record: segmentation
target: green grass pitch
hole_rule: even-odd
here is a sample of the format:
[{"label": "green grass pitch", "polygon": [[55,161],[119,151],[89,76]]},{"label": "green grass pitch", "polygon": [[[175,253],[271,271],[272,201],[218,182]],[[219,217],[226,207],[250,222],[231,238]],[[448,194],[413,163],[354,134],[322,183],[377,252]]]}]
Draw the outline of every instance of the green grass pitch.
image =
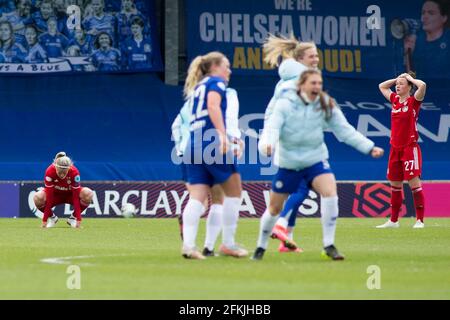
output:
[{"label": "green grass pitch", "polygon": [[[61,218],[55,229],[41,229],[39,219],[0,219],[0,299],[238,299],[450,299],[450,219],[426,219],[426,229],[412,229],[413,219],[405,218],[400,221],[401,228],[380,230],[373,227],[385,221],[380,219],[340,218],[338,222],[336,246],[346,255],[346,260],[341,262],[321,260],[321,229],[320,220],[316,218],[299,219],[294,239],[306,250],[303,254],[277,253],[278,241],[272,240],[263,262],[225,257],[214,257],[204,261],[184,260],[180,254],[181,246],[176,219],[85,219],[81,230],[70,229]],[[252,252],[255,247],[259,225],[259,219],[240,219],[236,240]],[[66,284],[71,274],[66,273],[70,264],[79,266],[81,274],[79,290],[69,290]],[[367,289],[367,280],[371,276],[366,269],[373,264],[380,268],[381,289]],[[198,244],[203,245],[206,221],[202,219],[199,231]],[[64,260],[50,260],[61,264],[44,263],[41,259],[75,257]]]}]

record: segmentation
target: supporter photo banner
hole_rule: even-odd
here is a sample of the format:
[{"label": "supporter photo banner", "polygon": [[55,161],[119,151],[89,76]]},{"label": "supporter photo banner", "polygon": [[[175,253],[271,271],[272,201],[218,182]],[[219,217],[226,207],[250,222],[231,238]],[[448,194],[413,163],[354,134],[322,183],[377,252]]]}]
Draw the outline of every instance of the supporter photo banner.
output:
[{"label": "supporter photo banner", "polygon": [[263,61],[262,45],[269,33],[288,36],[292,32],[300,41],[314,41],[319,48],[320,68],[329,76],[356,78],[384,78],[410,70],[415,70],[420,78],[448,78],[450,74],[450,41],[448,3],[444,0],[444,5],[431,1],[414,0],[410,1],[366,0],[357,1],[347,0],[339,1],[317,0],[248,0],[244,1],[200,0],[187,0],[186,8],[187,22],[186,36],[189,62],[198,55],[217,50],[226,54],[229,58],[234,72],[243,75],[260,75],[275,74]]},{"label": "supporter photo banner", "polygon": [[[85,218],[114,218],[121,217],[120,208],[126,203],[133,203],[137,209],[136,217],[149,218],[175,218],[179,216],[188,200],[188,193],[183,183],[175,182],[134,183],[87,183],[83,185],[90,188],[94,191],[93,203],[82,213]],[[390,187],[385,183],[338,183],[338,189],[340,212],[340,217],[356,217],[361,218],[384,217],[390,216]],[[248,182],[243,184],[242,200],[240,208],[240,217],[245,218],[259,218],[264,212],[269,201],[270,183],[262,182]],[[7,214],[5,211],[3,216],[37,217],[42,218],[42,212],[38,211],[33,202],[33,196],[42,185],[38,183],[21,183],[20,188],[20,199]],[[425,183],[424,188],[427,193],[427,207],[432,208],[426,216],[433,217],[450,217],[450,202],[443,202],[441,196],[450,190],[450,183]],[[298,216],[309,217],[320,217],[320,197],[314,191],[310,191],[307,198],[299,209]],[[409,189],[405,184],[405,200],[400,215],[411,217],[415,215],[412,196]],[[72,209],[70,205],[60,205],[55,208],[55,213],[61,217],[71,215]],[[12,186],[0,188],[3,193],[7,189],[14,191]],[[19,210],[20,214],[10,211]],[[3,210],[7,210],[6,206]]]},{"label": "supporter photo banner", "polygon": [[0,74],[28,74],[86,72],[122,72],[163,71],[162,62],[156,28],[154,0],[91,0],[53,1],[49,0],[35,1],[23,0],[25,1],[2,1],[0,5]]}]

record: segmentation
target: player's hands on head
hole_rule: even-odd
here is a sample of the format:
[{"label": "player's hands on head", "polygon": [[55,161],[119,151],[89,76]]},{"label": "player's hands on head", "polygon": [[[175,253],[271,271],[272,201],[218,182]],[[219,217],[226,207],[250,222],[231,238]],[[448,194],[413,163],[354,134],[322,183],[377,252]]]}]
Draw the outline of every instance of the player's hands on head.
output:
[{"label": "player's hands on head", "polygon": [[374,158],[379,158],[383,156],[384,154],[384,149],[375,146],[372,150],[371,152],[371,156]]}]

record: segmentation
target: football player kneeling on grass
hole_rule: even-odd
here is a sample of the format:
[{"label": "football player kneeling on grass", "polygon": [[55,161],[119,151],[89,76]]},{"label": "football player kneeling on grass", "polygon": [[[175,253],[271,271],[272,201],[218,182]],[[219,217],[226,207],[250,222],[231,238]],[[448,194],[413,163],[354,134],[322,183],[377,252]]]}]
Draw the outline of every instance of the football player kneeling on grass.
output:
[{"label": "football player kneeling on grass", "polygon": [[81,219],[81,214],[89,205],[92,201],[93,195],[93,191],[86,187],[81,187],[80,182],[80,174],[78,170],[73,164],[71,159],[67,157],[65,152],[59,152],[55,157],[54,162],[47,168],[44,180],[45,186],[44,190],[37,192],[34,197],[34,202],[37,208],[44,212],[42,223],[42,227],[47,228],[54,227],[58,221],[58,217],[52,212],[52,208],[57,205],[64,204],[69,204],[73,205],[74,211],[73,215],[68,219],[67,223],[74,228],[80,228]]}]

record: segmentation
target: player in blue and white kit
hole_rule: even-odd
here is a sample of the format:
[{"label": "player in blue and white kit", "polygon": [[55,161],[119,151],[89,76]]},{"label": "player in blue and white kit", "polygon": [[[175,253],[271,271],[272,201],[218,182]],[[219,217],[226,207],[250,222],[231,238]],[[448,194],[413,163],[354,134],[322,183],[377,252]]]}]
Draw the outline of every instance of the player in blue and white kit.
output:
[{"label": "player in blue and white kit", "polygon": [[35,26],[31,25],[26,27],[25,33],[25,37],[27,42],[26,48],[27,50],[27,54],[25,58],[25,62],[34,64],[37,63],[43,63],[48,62],[47,54],[44,48],[39,44],[37,36],[38,35],[38,31]]},{"label": "player in blue and white kit", "polygon": [[93,46],[97,49],[91,56],[91,61],[98,71],[119,71],[120,69],[121,54],[120,51],[112,47],[112,39],[110,35],[105,32],[101,32],[98,36]]},{"label": "player in blue and white kit", "polygon": [[[224,193],[219,184],[217,184],[211,188],[211,205],[207,219],[206,226],[206,234],[204,248],[202,252],[203,256],[215,256],[214,249],[217,238],[221,230],[222,224]],[[190,142],[190,122],[192,111],[192,106],[189,102],[194,101],[191,99],[187,99],[172,125],[172,135],[174,139],[177,157],[183,157],[186,149]],[[236,90],[227,87],[226,91],[227,107],[225,117],[227,132],[233,141],[234,145],[237,150],[237,157],[239,158],[243,152],[244,144],[241,138],[241,132],[238,125],[239,119],[239,102]],[[190,188],[187,178],[186,166],[183,162],[180,164],[182,176],[182,179],[186,184],[188,192]],[[182,215],[178,218],[179,222],[181,237],[183,239],[182,227],[183,223]],[[209,201],[205,201],[204,206],[206,211]]]},{"label": "player in blue and white kit", "polygon": [[25,36],[25,26],[30,25],[34,22],[31,17],[31,4],[29,0],[16,0],[17,9],[8,13],[4,13],[0,18],[1,21],[6,21],[10,22],[13,28],[15,34],[15,38],[16,43],[21,43],[19,44],[26,45]]},{"label": "player in blue and white kit", "polygon": [[40,32],[46,32],[48,31],[47,26],[48,19],[52,17],[56,17],[52,1],[50,0],[43,0],[40,5],[40,7],[39,11],[35,12],[32,14],[33,24],[37,27]]},{"label": "player in blue and white kit", "polygon": [[203,204],[210,192],[211,187],[215,184],[220,184],[225,194],[223,205],[222,233],[223,237],[223,242],[219,249],[222,254],[237,257],[243,257],[248,255],[247,251],[237,246],[234,239],[238,220],[242,185],[236,162],[236,155],[230,149],[230,144],[226,129],[225,117],[227,106],[226,87],[231,73],[229,60],[220,52],[212,52],[204,56],[198,56],[192,62],[189,68],[184,90],[185,97],[190,97],[192,105],[192,114],[190,130],[191,134],[189,146],[186,150],[184,160],[187,164],[187,174],[190,187],[190,198],[183,212],[183,245],[182,254],[185,258],[204,259],[204,255],[197,250],[195,245],[198,226],[200,218],[205,210]]},{"label": "player in blue and white kit", "polygon": [[15,7],[14,0],[0,0],[0,17],[3,13],[4,14],[11,12],[15,10]]},{"label": "player in blue and white kit", "polygon": [[[308,70],[303,72],[299,81],[293,80],[286,82],[282,91],[274,106],[272,114],[265,125],[258,147],[261,153],[270,156],[275,150],[275,164],[279,169],[273,179],[269,206],[261,217],[259,237],[253,259],[261,260],[268,245],[268,240],[285,201],[289,195],[297,191],[300,183],[304,182],[321,195],[321,214],[324,250],[322,256],[335,260],[345,259],[334,246],[336,222],[338,215],[338,202],[336,181],[328,162],[328,150],[324,142],[324,129],[328,127],[332,130],[339,140],[353,147],[359,151],[377,158],[383,155],[383,149],[374,146],[373,142],[354,129],[347,121],[341,110],[337,107],[334,101],[322,91],[322,77],[319,70]],[[290,241],[289,246],[296,248],[295,242]]]},{"label": "player in blue and white kit", "polygon": [[78,50],[80,54],[80,56],[90,56],[94,50],[94,47],[92,38],[90,35],[86,35],[85,31],[81,28],[74,31],[74,33],[73,38],[69,39],[68,47],[70,48],[77,47]]},{"label": "player in blue and white kit", "polygon": [[11,23],[5,21],[0,23],[0,51],[3,55],[5,63],[20,63],[24,62],[24,59],[26,55],[26,51],[24,47],[20,43],[16,43]]},{"label": "player in blue and white kit", "polygon": [[[265,124],[273,111],[274,106],[283,88],[283,84],[287,81],[292,80],[299,79],[302,73],[310,68],[314,69],[318,69],[319,59],[318,52],[315,44],[311,42],[299,42],[292,34],[289,38],[270,35],[263,45],[265,60],[267,64],[273,67],[278,67],[278,71],[280,79],[275,88],[274,94],[267,107],[265,114]],[[278,220],[273,232],[272,237],[277,238],[281,241],[278,252],[301,252],[300,247],[293,250],[289,249],[285,244],[286,240],[293,240],[293,230],[299,208],[308,195],[309,189],[305,183],[301,183],[298,191],[290,196],[287,200]],[[282,59],[281,65],[279,64],[280,58]]]},{"label": "player in blue and white kit", "polygon": [[132,23],[131,27],[133,36],[127,39],[122,45],[122,64],[124,70],[141,70],[150,69],[152,66],[152,42],[150,37],[144,37],[143,33],[144,25],[143,20],[139,18],[135,18]]},{"label": "player in blue and white kit", "polygon": [[40,43],[47,53],[48,58],[56,58],[65,56],[65,51],[68,45],[68,39],[61,33],[58,30],[56,17],[52,17],[48,19],[47,24],[48,32],[43,34],[39,38]]},{"label": "player in blue and white kit", "polygon": [[[124,3],[123,5],[124,0],[106,0],[105,2],[106,10],[112,12],[119,12],[123,9]],[[143,14],[147,14],[148,12],[148,8],[146,2],[146,0],[134,0],[133,2],[138,11],[142,12]]]},{"label": "player in blue and white kit", "polygon": [[94,37],[99,35],[100,33],[105,32],[109,34],[113,40],[112,44],[116,43],[116,18],[111,14],[104,12],[104,0],[92,0],[91,3],[93,14],[85,18],[83,22],[83,27],[87,33]]},{"label": "player in blue and white kit", "polygon": [[150,28],[148,22],[146,18],[142,13],[138,11],[135,5],[133,0],[122,0],[122,4],[121,11],[117,15],[118,35],[119,41],[121,44],[130,37],[134,36],[131,29],[133,21],[137,18],[139,18],[143,21],[142,32],[145,36],[149,36],[150,32]]}]

